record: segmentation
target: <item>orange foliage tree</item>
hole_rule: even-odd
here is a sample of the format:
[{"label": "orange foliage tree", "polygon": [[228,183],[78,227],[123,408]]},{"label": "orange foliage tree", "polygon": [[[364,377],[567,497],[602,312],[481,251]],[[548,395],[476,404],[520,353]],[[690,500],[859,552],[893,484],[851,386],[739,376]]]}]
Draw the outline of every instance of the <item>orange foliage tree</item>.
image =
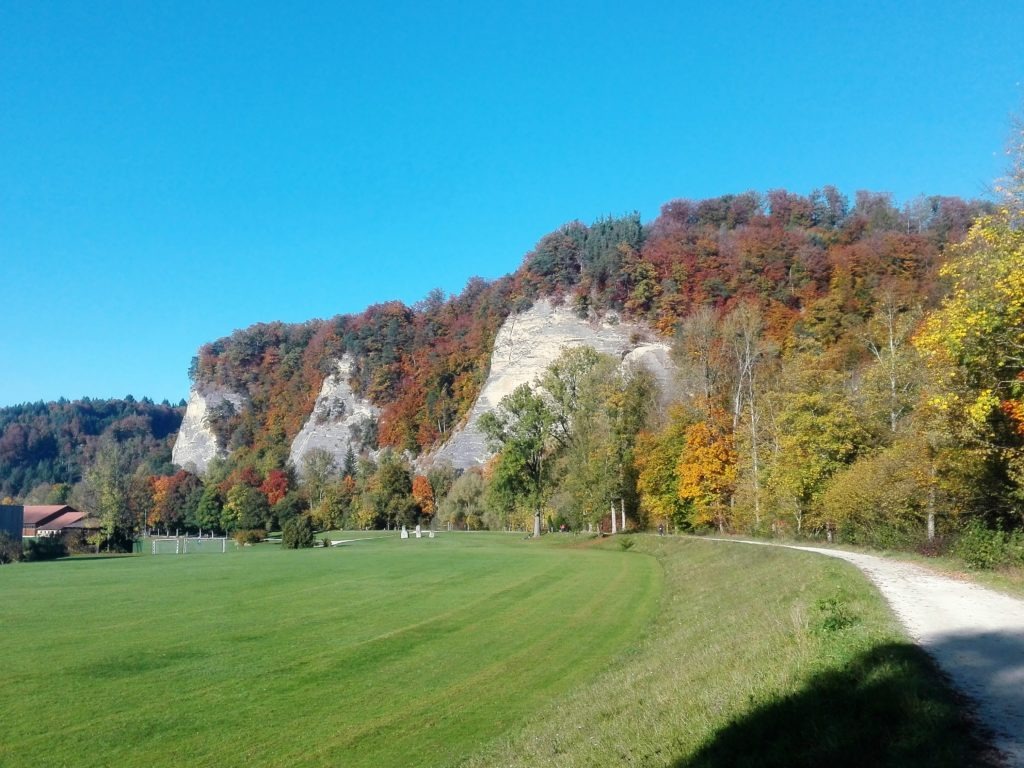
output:
[{"label": "orange foliage tree", "polygon": [[170,504],[171,500],[171,489],[173,482],[173,476],[154,476],[149,479],[149,489],[152,501],[146,524],[151,527],[166,526],[173,523]]},{"label": "orange foliage tree", "polygon": [[686,447],[678,462],[676,470],[678,479],[677,491],[680,498],[692,504],[692,523],[696,526],[715,525],[722,533],[727,526],[728,503],[735,487],[737,472],[737,457],[731,433],[713,423],[700,421],[691,425],[686,431]]},{"label": "orange foliage tree", "polygon": [[418,475],[413,478],[412,487],[412,496],[415,503],[419,508],[423,516],[429,517],[433,516],[435,509],[435,502],[433,490],[430,482],[428,478],[422,475]]},{"label": "orange foliage tree", "polygon": [[269,471],[259,489],[267,498],[268,503],[272,506],[278,503],[287,494],[290,484],[288,474],[281,470],[274,469]]}]

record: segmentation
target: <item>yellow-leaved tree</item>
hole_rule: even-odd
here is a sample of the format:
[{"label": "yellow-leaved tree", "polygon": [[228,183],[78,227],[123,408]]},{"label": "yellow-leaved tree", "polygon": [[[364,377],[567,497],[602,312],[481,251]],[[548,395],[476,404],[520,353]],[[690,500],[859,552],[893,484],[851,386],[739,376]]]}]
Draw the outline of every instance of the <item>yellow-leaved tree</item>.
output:
[{"label": "yellow-leaved tree", "polygon": [[678,479],[677,490],[679,498],[692,504],[691,522],[696,527],[714,525],[723,533],[727,526],[730,501],[735,488],[737,472],[737,455],[734,447],[732,434],[718,424],[700,421],[687,428],[685,449],[678,461],[676,471]]},{"label": "yellow-leaved tree", "polygon": [[689,507],[678,494],[678,482],[677,467],[686,443],[686,433],[690,420],[683,408],[677,405],[670,409],[669,417],[664,427],[658,432],[642,432],[638,435],[634,459],[637,475],[637,489],[641,508],[646,518],[654,523],[686,527],[690,526]]},{"label": "yellow-leaved tree", "polygon": [[944,415],[952,436],[964,450],[980,455],[985,474],[974,479],[975,490],[985,492],[984,511],[993,517],[1008,516],[1024,521],[1024,128],[1018,127],[1018,144],[1011,175],[1002,188],[1005,193],[1003,204],[995,214],[983,217],[974,224],[964,242],[951,249],[951,257],[941,272],[951,283],[951,293],[926,320],[915,341],[933,374],[930,404]]}]

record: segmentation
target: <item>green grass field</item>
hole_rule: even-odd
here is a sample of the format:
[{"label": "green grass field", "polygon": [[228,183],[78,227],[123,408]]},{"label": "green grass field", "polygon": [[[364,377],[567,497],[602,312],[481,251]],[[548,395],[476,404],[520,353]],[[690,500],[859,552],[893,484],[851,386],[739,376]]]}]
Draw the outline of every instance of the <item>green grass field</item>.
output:
[{"label": "green grass field", "polygon": [[905,642],[876,593],[848,564],[794,552],[643,536],[626,552],[615,541],[574,543],[570,537],[551,536],[538,543],[499,534],[443,534],[432,540],[372,539],[330,549],[284,551],[266,544],[223,555],[83,559],[0,567],[0,659],[0,766],[129,766],[762,765],[860,765],[971,765],[980,750],[956,702],[922,655]]},{"label": "green grass field", "polygon": [[661,572],[655,559],[602,551],[578,551],[523,542],[519,537],[473,535],[401,542],[395,537],[324,550],[286,551],[263,545],[230,554],[77,560],[6,567],[0,572],[1,658],[5,659],[0,690],[0,765],[436,765],[452,763],[521,722],[548,699],[591,677],[628,646],[654,615],[661,590]]}]

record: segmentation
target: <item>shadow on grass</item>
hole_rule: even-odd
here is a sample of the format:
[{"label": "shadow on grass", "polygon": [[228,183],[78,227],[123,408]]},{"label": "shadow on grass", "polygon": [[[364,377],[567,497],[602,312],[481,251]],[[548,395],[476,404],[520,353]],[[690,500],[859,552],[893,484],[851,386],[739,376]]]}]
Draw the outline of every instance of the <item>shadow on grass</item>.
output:
[{"label": "shadow on grass", "polygon": [[66,557],[58,558],[51,562],[77,562],[97,560],[122,559],[129,558],[136,558],[142,556],[137,553],[102,553],[100,554],[93,554],[73,555]]},{"label": "shadow on grass", "polygon": [[755,704],[753,711],[720,730],[711,742],[690,758],[676,763],[677,768],[759,768],[892,766],[930,768],[937,766],[992,766],[1000,764],[973,717],[968,703],[944,683],[932,660],[919,648],[910,644],[886,644],[854,659],[842,669],[825,672],[812,679],[803,691],[780,700]]}]

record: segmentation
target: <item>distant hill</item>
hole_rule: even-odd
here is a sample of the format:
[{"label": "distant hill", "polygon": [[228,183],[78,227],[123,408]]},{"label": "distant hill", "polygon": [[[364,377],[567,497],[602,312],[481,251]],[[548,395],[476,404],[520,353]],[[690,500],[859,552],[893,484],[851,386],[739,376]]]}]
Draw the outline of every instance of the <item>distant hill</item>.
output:
[{"label": "distant hill", "polygon": [[[70,486],[79,481],[91,462],[98,442],[103,437],[107,437],[131,452],[131,464],[136,467],[142,466],[150,474],[162,474],[170,470],[170,448],[182,420],[185,408],[130,398],[105,400],[85,398],[81,400],[29,403],[0,409],[0,496],[24,500],[35,489],[44,496],[52,491],[45,486]],[[31,500],[41,503],[51,500],[44,497]]]}]

